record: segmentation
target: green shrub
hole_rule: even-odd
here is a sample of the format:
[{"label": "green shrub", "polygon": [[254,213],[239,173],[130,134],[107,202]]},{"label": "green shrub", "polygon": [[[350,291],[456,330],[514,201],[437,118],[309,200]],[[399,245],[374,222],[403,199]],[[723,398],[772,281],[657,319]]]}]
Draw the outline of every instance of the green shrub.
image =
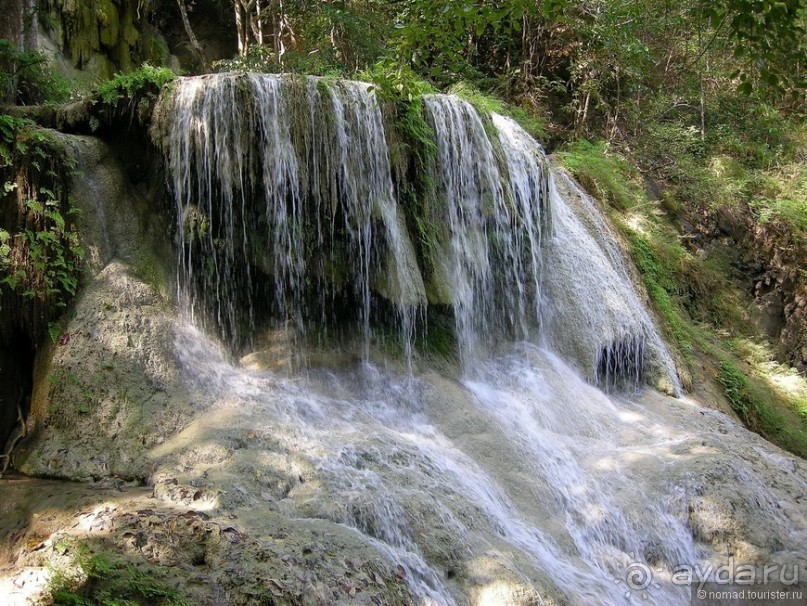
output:
[{"label": "green shrub", "polygon": [[67,101],[71,94],[73,86],[64,78],[47,68],[47,59],[42,53],[22,51],[8,39],[0,39],[0,104],[4,101],[14,104],[25,105],[59,103]]},{"label": "green shrub", "polygon": [[80,567],[86,578],[80,585],[67,581],[62,575],[56,575],[51,586],[51,594],[54,606],[189,606],[189,602],[176,590],[156,578],[151,574],[116,557],[103,553],[91,554],[88,547],[80,544],[77,548],[76,564]]},{"label": "green shrub", "polygon": [[424,95],[436,92],[432,85],[418,77],[409,67],[390,61],[378,61],[369,69],[359,73],[358,77],[362,80],[372,83],[380,100],[394,103],[414,101]]},{"label": "green shrub", "polygon": [[67,182],[74,167],[63,148],[48,132],[38,128],[26,120],[0,115],[0,200],[17,211],[6,215],[6,223],[0,226],[0,292],[13,293],[24,298],[36,300],[54,309],[64,308],[76,293],[84,255],[74,221],[77,211],[68,195]]},{"label": "green shrub", "polygon": [[164,85],[173,80],[176,76],[172,70],[166,67],[155,67],[145,62],[138,70],[125,74],[119,73],[97,87],[95,94],[100,101],[109,106],[116,107],[124,100],[132,102],[138,102],[143,99],[152,100],[156,98]]}]

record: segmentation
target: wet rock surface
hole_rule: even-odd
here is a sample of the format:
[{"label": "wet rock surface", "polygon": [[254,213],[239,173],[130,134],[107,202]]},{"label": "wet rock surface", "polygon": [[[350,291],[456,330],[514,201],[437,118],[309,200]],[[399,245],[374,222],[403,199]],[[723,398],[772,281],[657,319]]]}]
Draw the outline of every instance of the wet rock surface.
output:
[{"label": "wet rock surface", "polygon": [[151,464],[146,454],[151,447],[186,424],[198,408],[198,399],[179,381],[173,349],[174,314],[152,287],[135,278],[129,268],[114,261],[107,266],[83,292],[69,320],[53,346],[52,356],[40,365],[32,401],[32,414],[28,421],[30,435],[15,454],[15,467],[27,474],[83,480],[114,477],[143,481],[149,476]]},{"label": "wet rock surface", "polygon": [[[55,570],[82,588],[81,563],[97,554],[125,563],[197,604],[410,604],[432,599],[437,603],[508,604],[612,603],[607,590],[622,592],[625,552],[664,571],[679,563],[737,561],[803,568],[807,563],[807,470],[804,462],[776,449],[723,414],[649,391],[636,401],[609,399],[538,348],[491,365],[481,376],[459,380],[431,371],[410,379],[374,367],[310,370],[294,377],[232,366],[216,345],[182,323],[148,294],[151,290],[113,262],[77,306],[70,339],[54,351],[54,364],[87,363],[79,371],[104,365],[97,345],[129,351],[118,368],[109,369],[95,405],[83,411],[68,408],[90,383],[45,384],[67,411],[57,418],[44,417],[21,453],[22,468],[38,474],[96,481],[80,484],[11,476],[2,481],[0,580],[17,601],[49,594]],[[124,313],[103,307],[108,287],[130,297]],[[599,551],[602,569],[577,563],[586,544]],[[138,325],[141,343],[130,343],[124,326],[147,314],[152,322]],[[661,582],[657,602],[675,604],[681,589]],[[129,386],[139,397],[115,400],[110,385]],[[107,434],[113,402],[122,423],[115,436]],[[93,325],[105,329],[101,341],[80,336]]]},{"label": "wet rock surface", "polygon": [[92,485],[63,483],[12,476],[1,481],[4,497],[0,530],[3,540],[0,555],[0,586],[7,604],[24,604],[46,598],[55,575],[63,576],[78,593],[86,579],[77,563],[97,556],[133,567],[139,574],[177,591],[190,604],[408,604],[412,598],[394,563],[386,562],[347,528],[319,521],[297,521],[264,512],[258,517],[249,510],[222,511],[197,498],[196,507],[186,506],[161,490],[103,483]]}]

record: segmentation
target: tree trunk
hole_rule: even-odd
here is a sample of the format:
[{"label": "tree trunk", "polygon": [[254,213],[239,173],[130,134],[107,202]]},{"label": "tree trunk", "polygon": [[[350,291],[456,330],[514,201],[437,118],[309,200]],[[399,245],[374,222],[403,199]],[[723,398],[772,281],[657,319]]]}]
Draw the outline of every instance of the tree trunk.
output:
[{"label": "tree trunk", "polygon": [[250,30],[256,26],[255,20],[253,20],[252,11],[255,4],[255,0],[233,0],[235,15],[238,43],[239,56],[243,57],[247,55],[249,47],[250,37]]},{"label": "tree trunk", "polygon": [[204,52],[193,31],[189,21],[185,5],[184,0],[177,0],[184,28],[188,37],[192,48],[200,61],[201,69],[203,72],[207,70],[207,64]]},{"label": "tree trunk", "polygon": [[36,0],[23,0],[23,33],[22,46],[25,51],[34,52],[38,50],[38,18],[37,13]]},{"label": "tree trunk", "polygon": [[[2,0],[3,4],[0,22],[0,38],[8,40],[20,51],[37,51],[37,36],[38,32],[35,0]],[[0,61],[0,69],[12,75],[11,81],[0,90],[0,103],[14,103],[17,99],[17,87],[18,79],[16,74],[20,66],[13,62]]]},{"label": "tree trunk", "polygon": [[3,0],[3,17],[0,21],[0,38],[8,39],[18,47],[21,47],[24,28],[24,18],[25,10],[28,0]]},{"label": "tree trunk", "polygon": [[578,138],[583,133],[587,120],[589,107],[591,96],[591,91],[587,91],[586,94],[584,103],[582,107],[578,110],[577,119],[577,123],[575,129],[575,134]]}]

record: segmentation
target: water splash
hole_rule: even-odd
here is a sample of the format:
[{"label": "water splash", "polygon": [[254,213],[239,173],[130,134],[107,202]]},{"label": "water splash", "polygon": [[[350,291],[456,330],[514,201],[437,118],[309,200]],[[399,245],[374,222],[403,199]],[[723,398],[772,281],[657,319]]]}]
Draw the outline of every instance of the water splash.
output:
[{"label": "water splash", "polygon": [[436,138],[431,214],[437,234],[429,258],[419,258],[407,228],[407,213],[396,198],[383,115],[368,84],[266,75],[220,74],[179,80],[172,98],[166,156],[177,216],[179,301],[192,320],[218,333],[236,352],[253,343],[256,332],[279,326],[296,338],[338,333],[352,322],[361,337],[361,357],[367,361],[375,327],[387,333],[392,325],[411,369],[416,323],[425,323],[426,291],[420,265],[428,264],[432,302],[450,305],[460,361],[472,373],[489,352],[512,340],[549,343],[605,389],[639,386],[648,369],[677,388],[674,365],[634,286],[612,230],[595,204],[562,172],[552,171],[541,146],[512,120],[495,114],[486,116],[456,96],[428,95],[423,106]]},{"label": "water splash", "polygon": [[[450,306],[466,372],[460,380],[429,372],[404,378],[369,364],[310,371],[289,379],[236,367],[196,329],[181,330],[177,350],[189,384],[229,412],[228,420],[271,438],[239,461],[280,476],[281,496],[265,499],[261,482],[239,468],[239,499],[293,518],[323,520],[351,528],[399,570],[419,604],[455,604],[490,594],[497,603],[516,598],[577,604],[616,604],[633,597],[630,575],[638,568],[654,576],[638,598],[669,606],[687,601],[689,588],[671,582],[673,567],[718,561],[721,550],[718,528],[731,529],[737,515],[759,548],[798,554],[805,535],[803,506],[780,507],[790,494],[803,494],[807,485],[791,468],[797,462],[772,455],[761,442],[716,413],[651,394],[641,402],[610,396],[595,387],[635,386],[649,369],[677,384],[672,361],[632,281],[627,262],[601,210],[564,172],[551,169],[541,147],[509,118],[483,115],[456,97],[436,95],[425,98],[425,112],[436,133],[435,196],[440,231],[434,263],[440,301]],[[376,297],[391,302],[403,340],[410,342],[417,309],[425,307],[425,286],[393,185],[383,116],[366,84],[269,76],[221,75],[181,80],[175,93],[167,160],[178,216],[180,299],[198,325],[207,316],[231,343],[244,341],[268,305],[274,322],[292,324],[299,333],[330,323],[340,314],[356,320],[366,363]],[[305,483],[296,472],[298,463],[313,471]]]},{"label": "water splash", "polygon": [[[302,483],[293,467],[282,500],[266,502],[254,473],[240,475],[238,498],[294,518],[325,520],[352,528],[401,572],[420,605],[463,603],[486,588],[491,579],[504,582],[515,595],[582,605],[622,603],[626,596],[663,606],[674,606],[688,599],[689,587],[673,583],[672,573],[678,565],[705,567],[721,560],[721,552],[700,524],[724,508],[746,524],[747,538],[774,550],[800,552],[799,523],[805,533],[803,510],[782,508],[789,496],[807,489],[804,478],[793,474],[794,459],[773,456],[763,442],[718,413],[660,397],[639,402],[608,396],[588,383],[557,355],[526,343],[483,363],[475,377],[458,382],[430,373],[416,378],[397,376],[372,365],[344,371],[326,370],[291,379],[235,368],[197,331],[184,331],[179,347],[189,379],[228,410],[227,421],[272,439],[235,460],[255,461],[256,469],[277,474],[283,460],[305,461],[315,472]],[[650,582],[637,591],[636,570],[649,571]],[[270,469],[260,467],[263,460],[274,461]]]},{"label": "water splash", "polygon": [[480,358],[481,350],[491,347],[496,338],[523,339],[534,338],[539,319],[542,214],[547,196],[547,163],[542,149],[513,120],[493,114],[487,129],[481,115],[467,102],[453,96],[435,95],[426,98],[425,106],[435,131],[438,149],[436,188],[438,204],[444,207],[444,219],[448,235],[438,256],[440,280],[447,285],[453,307],[460,352],[467,367]]}]

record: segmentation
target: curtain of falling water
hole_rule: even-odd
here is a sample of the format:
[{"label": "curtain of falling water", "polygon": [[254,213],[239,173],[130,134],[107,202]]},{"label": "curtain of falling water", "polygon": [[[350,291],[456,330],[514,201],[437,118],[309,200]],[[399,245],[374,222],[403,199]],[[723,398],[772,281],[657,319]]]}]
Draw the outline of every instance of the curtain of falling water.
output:
[{"label": "curtain of falling water", "polygon": [[[413,308],[425,303],[422,282],[407,269],[413,266],[393,192],[389,156],[380,110],[367,85],[348,81],[325,86],[311,77],[305,83],[277,76],[226,74],[181,80],[173,97],[167,159],[178,219],[180,301],[193,319],[211,318],[219,333],[236,348],[248,341],[256,306],[253,276],[256,264],[270,277],[273,313],[280,322],[291,322],[298,331],[305,331],[308,314],[323,320],[329,312],[325,298],[312,305],[305,298],[311,279],[337,287],[342,278],[327,257],[348,256],[352,295],[358,303],[358,317],[366,356],[370,333],[371,267],[380,255],[373,244],[383,239],[397,289],[392,302],[398,315],[407,353],[411,348]],[[294,109],[303,104],[303,124],[293,124]]]},{"label": "curtain of falling water", "polygon": [[[363,358],[368,359],[374,297],[380,296],[379,277],[388,285],[382,295],[393,305],[402,349],[410,360],[416,310],[427,307],[423,271],[393,186],[388,145],[380,108],[367,84],[263,75],[219,75],[179,80],[173,99],[166,158],[178,215],[180,299],[192,318],[205,321],[236,349],[249,342],[259,307],[269,299],[273,320],[303,334],[312,326],[353,319],[362,335]],[[481,115],[470,104],[453,96],[433,95],[425,99],[425,117],[433,127],[437,151],[433,178],[436,222],[442,227],[429,263],[450,304],[460,358],[469,372],[498,341],[543,339],[576,362],[582,371],[607,388],[641,382],[648,359],[655,373],[668,376],[676,384],[672,362],[633,285],[600,211],[566,176],[552,171],[540,145],[509,118]]]}]

